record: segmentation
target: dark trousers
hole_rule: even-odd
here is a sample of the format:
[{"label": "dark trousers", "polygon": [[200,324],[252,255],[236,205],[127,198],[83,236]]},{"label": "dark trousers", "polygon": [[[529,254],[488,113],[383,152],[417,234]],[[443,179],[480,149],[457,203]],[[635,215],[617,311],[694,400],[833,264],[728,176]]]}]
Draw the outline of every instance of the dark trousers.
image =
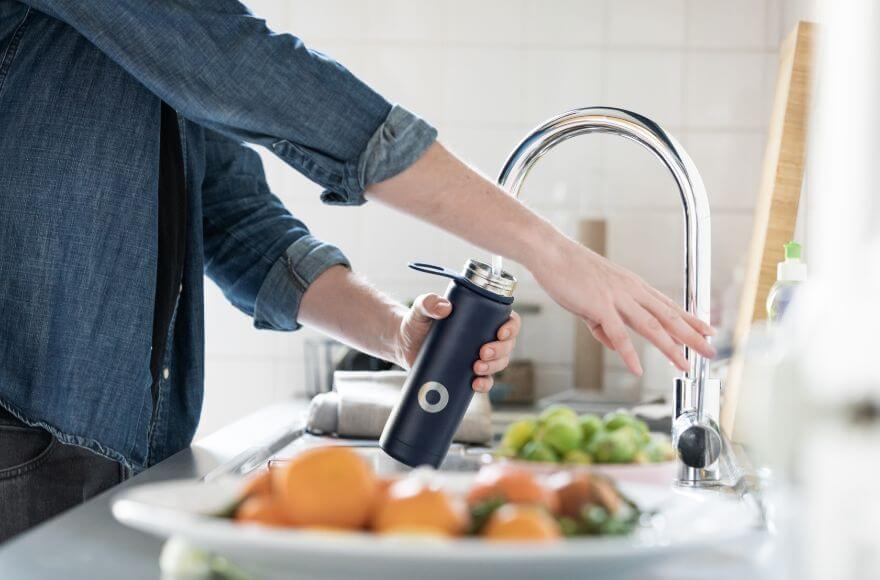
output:
[{"label": "dark trousers", "polygon": [[120,464],[80,447],[62,444],[46,430],[27,426],[0,407],[0,543],[55,515],[75,506],[124,480],[128,471]]}]

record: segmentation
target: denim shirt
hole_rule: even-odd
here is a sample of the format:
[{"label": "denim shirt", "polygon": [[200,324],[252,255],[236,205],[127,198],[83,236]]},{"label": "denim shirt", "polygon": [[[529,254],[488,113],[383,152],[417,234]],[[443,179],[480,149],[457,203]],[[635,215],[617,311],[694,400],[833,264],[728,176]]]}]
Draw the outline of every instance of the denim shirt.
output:
[{"label": "denim shirt", "polygon": [[[321,199],[332,204],[361,204],[366,186],[395,175],[413,163],[436,138],[434,129],[414,115],[382,98],[335,61],[310,49],[292,35],[274,33],[235,0],[0,0],[0,405],[29,424],[44,426],[63,442],[84,446],[138,471],[189,445],[200,415],[203,384],[203,272],[215,280],[231,303],[252,317],[257,328],[288,331],[297,329],[298,306],[307,286],[329,266],[348,263],[339,250],[315,238],[269,191],[258,155],[248,144],[262,145],[325,189]],[[150,355],[157,252],[157,182],[161,99],[177,110],[188,197],[185,267],[156,398],[151,395]]]}]

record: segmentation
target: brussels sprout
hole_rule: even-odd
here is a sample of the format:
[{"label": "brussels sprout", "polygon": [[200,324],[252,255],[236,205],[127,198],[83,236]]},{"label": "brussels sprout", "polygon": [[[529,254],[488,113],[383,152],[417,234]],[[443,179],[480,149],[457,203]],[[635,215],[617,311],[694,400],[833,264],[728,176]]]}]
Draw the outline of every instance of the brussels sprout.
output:
[{"label": "brussels sprout", "polygon": [[671,460],[675,458],[675,450],[669,441],[664,439],[653,439],[644,447],[643,451],[651,462],[657,463]]},{"label": "brussels sprout", "polygon": [[553,450],[562,455],[570,451],[578,448],[581,442],[581,430],[577,422],[572,420],[565,416],[556,416],[549,419],[544,426],[540,428],[535,440],[542,442],[550,446]]},{"label": "brussels sprout", "polygon": [[538,416],[538,424],[547,424],[552,418],[559,417],[565,417],[576,422],[577,422],[578,417],[574,410],[564,405],[555,404],[548,407]]},{"label": "brussels sprout", "polygon": [[650,457],[645,450],[640,450],[633,456],[633,463],[640,464],[645,464],[653,462]]},{"label": "brussels sprout", "polygon": [[624,411],[617,411],[606,414],[603,421],[605,428],[609,431],[614,431],[621,428],[631,426],[636,422],[636,419],[628,413]]},{"label": "brussels sprout", "polygon": [[597,437],[591,444],[588,451],[598,463],[628,463],[632,461],[638,449],[637,436],[634,430],[629,428],[622,428],[617,430],[608,432],[604,432]]},{"label": "brussels sprout", "polygon": [[529,441],[523,448],[520,453],[521,457],[530,461],[555,462],[558,460],[557,456],[551,447],[539,441]]},{"label": "brussels sprout", "polygon": [[509,425],[501,441],[502,446],[513,450],[517,452],[521,450],[523,446],[533,438],[537,427],[536,420],[524,419],[516,421]]},{"label": "brussels sprout", "polygon": [[587,465],[592,463],[592,457],[584,451],[580,449],[573,449],[564,454],[563,460],[565,463],[574,464]]},{"label": "brussels sprout", "polygon": [[589,443],[597,433],[603,430],[603,424],[601,418],[593,414],[586,414],[579,417],[579,422],[582,433],[582,438],[585,445],[589,444]]},{"label": "brussels sprout", "polygon": [[511,448],[503,445],[492,452],[495,457],[500,458],[516,458],[518,451]]}]

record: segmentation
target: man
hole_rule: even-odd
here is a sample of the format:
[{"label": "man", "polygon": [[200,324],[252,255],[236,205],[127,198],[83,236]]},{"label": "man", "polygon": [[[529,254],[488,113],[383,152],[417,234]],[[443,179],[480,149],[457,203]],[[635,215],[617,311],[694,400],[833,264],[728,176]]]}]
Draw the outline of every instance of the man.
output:
[{"label": "man", "polygon": [[[317,239],[268,192],[259,158],[245,143],[262,145],[324,188],[324,202],[357,205],[370,198],[421,218],[526,266],[554,299],[587,322],[599,341],[618,352],[632,372],[642,372],[624,325],[635,328],[684,369],[683,343],[711,357],[710,328],[636,277],[567,238],[443,148],[430,125],[375,93],[336,62],[307,49],[296,37],[272,33],[235,0],[0,0],[0,410],[0,535],[9,536],[189,446],[199,416],[203,376],[202,276],[206,271],[235,306],[253,317],[258,329],[293,330],[306,323],[360,349],[406,366],[412,362],[433,319],[449,315],[451,307],[437,296],[422,297],[409,312],[359,280],[339,250]],[[498,340],[484,346],[474,366],[476,390],[489,390],[492,374],[505,366],[520,324],[514,317],[500,329]]]}]

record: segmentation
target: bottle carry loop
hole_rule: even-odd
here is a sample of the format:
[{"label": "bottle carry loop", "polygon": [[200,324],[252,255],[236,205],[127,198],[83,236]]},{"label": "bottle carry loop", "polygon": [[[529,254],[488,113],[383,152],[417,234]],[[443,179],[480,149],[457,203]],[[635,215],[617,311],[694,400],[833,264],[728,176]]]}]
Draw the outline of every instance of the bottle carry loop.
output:
[{"label": "bottle carry loop", "polygon": [[[512,304],[514,300],[512,295],[505,295],[476,283],[474,279],[469,278],[458,272],[444,267],[431,264],[416,262],[410,262],[407,267],[419,272],[442,277],[448,278],[472,291],[502,304]],[[511,294],[516,280],[506,274],[514,282],[510,287]]]}]

